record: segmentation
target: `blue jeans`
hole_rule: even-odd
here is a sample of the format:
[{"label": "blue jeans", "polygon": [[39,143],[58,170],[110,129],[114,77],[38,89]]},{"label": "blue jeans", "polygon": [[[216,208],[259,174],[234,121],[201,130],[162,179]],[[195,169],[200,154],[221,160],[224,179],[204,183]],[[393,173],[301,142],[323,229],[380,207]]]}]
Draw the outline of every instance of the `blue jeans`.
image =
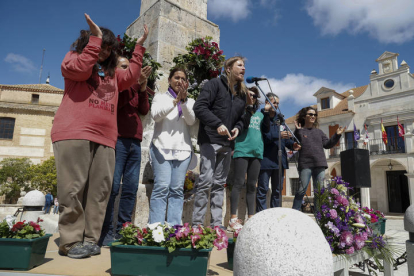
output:
[{"label": "blue jeans", "polygon": [[45,209],[43,209],[45,214],[49,214],[50,213],[51,203],[50,202],[46,202],[44,208]]},{"label": "blue jeans", "polygon": [[119,203],[117,227],[116,228],[116,233],[119,233],[124,222],[131,222],[133,209],[135,204],[136,196],[138,188],[141,159],[141,148],[139,139],[127,138],[118,138],[115,150],[115,168],[112,189],[106,212],[104,223],[103,225],[101,238],[107,234],[113,235],[113,218],[115,199],[118,195],[121,184],[121,178],[122,180],[122,190]]},{"label": "blue jeans", "polygon": [[[303,198],[307,190],[311,176],[312,178],[314,191],[317,191],[318,186],[318,182],[322,187],[324,183],[323,183],[325,175],[325,167],[316,167],[312,168],[308,168],[302,169],[299,173],[300,178],[302,185],[296,193],[295,196],[292,209],[300,210],[301,208]],[[316,208],[316,202],[314,201],[315,210]]]},{"label": "blue jeans", "polygon": [[58,210],[59,206],[54,205],[53,214],[58,214]]},{"label": "blue jeans", "polygon": [[176,160],[165,160],[164,158],[155,146],[151,144],[150,151],[152,167],[154,174],[154,185],[151,196],[150,203],[149,224],[159,222],[164,224],[168,200],[167,223],[173,225],[181,224],[181,220],[183,208],[184,196],[183,191],[186,174],[191,158],[191,156],[182,161]]},{"label": "blue jeans", "polygon": [[271,178],[271,183],[272,191],[270,204],[270,208],[279,207],[279,183],[281,183],[281,190],[283,190],[283,186],[284,170],[282,170],[282,174],[279,179],[279,169],[273,169],[271,170],[261,170],[259,174],[258,185],[256,193],[256,212],[259,212],[263,210],[267,209],[266,198],[267,193],[269,188],[269,181]]}]

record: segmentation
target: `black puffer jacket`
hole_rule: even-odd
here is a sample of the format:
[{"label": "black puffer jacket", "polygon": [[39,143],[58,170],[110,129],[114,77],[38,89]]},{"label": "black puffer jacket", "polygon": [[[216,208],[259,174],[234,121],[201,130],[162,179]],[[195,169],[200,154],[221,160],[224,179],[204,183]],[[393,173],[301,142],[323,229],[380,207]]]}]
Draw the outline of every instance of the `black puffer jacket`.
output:
[{"label": "black puffer jacket", "polygon": [[205,84],[193,108],[196,116],[200,121],[198,136],[198,144],[208,143],[213,144],[218,144],[224,146],[233,146],[233,141],[229,141],[227,136],[218,135],[217,128],[224,123],[231,135],[231,130],[234,128],[239,128],[239,135],[245,127],[246,129],[250,123],[251,113],[247,111],[245,114],[246,99],[246,95],[237,96],[233,96],[228,86],[227,79],[224,75],[219,78],[216,78],[209,81]]}]

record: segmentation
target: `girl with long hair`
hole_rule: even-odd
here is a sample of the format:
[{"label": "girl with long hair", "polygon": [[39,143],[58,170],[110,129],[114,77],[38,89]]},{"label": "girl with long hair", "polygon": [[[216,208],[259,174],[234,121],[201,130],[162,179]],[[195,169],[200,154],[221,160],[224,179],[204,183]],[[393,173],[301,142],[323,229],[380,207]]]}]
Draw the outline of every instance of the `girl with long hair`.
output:
[{"label": "girl with long hair", "polygon": [[295,123],[296,128],[295,135],[300,142],[301,146],[299,153],[298,167],[301,186],[297,192],[296,191],[292,209],[300,210],[303,198],[306,192],[309,182],[312,177],[314,191],[316,191],[319,185],[323,185],[327,163],[324,150],[334,147],[338,142],[342,134],[346,129],[346,127],[339,127],[334,135],[329,139],[322,130],[318,129],[318,110],[310,106],[301,109],[298,113]]},{"label": "girl with long hair", "polygon": [[148,28],[144,26],[144,35],[139,38],[128,70],[116,70],[117,60],[117,41],[114,34],[109,29],[98,27],[86,13],[85,15],[90,31],[82,30],[79,38],[75,42],[71,51],[66,54],[61,66],[62,74],[65,80],[65,89],[62,102],[55,116],[51,132],[57,172],[57,188],[60,205],[59,229],[60,235],[59,254],[74,258],[83,258],[92,255],[100,254],[100,248],[97,244],[100,236],[112,182],[115,164],[115,146],[117,139],[117,114],[118,92],[127,89],[139,79],[142,62],[142,58],[145,50],[142,46],[148,35]]},{"label": "girl with long hair", "polygon": [[[247,90],[244,84],[244,79],[245,69],[243,57],[238,56],[227,59],[224,65],[224,73],[218,78],[214,78],[205,84],[194,106],[194,111],[197,117],[200,121],[198,137],[198,143],[200,146],[200,154],[201,160],[199,181],[195,188],[196,188],[192,221],[193,225],[203,225],[208,203],[208,194],[210,190],[211,226],[219,226],[223,228],[222,221],[222,207],[224,195],[224,187],[227,177],[229,171],[233,141],[250,123],[250,118],[254,112],[250,98],[247,95]],[[246,105],[249,105],[245,116]]]}]

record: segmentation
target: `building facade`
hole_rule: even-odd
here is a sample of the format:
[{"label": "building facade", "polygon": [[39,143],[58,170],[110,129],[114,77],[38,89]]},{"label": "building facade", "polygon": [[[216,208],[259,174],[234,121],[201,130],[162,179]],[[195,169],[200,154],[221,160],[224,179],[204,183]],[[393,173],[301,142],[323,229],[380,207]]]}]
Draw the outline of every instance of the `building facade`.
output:
[{"label": "building facade", "polygon": [[[376,61],[378,65],[378,70],[372,70],[369,84],[340,93],[322,86],[315,94],[320,129],[324,131],[327,136],[332,136],[339,126],[346,126],[347,130],[342,136],[340,142],[333,148],[324,151],[329,165],[325,175],[327,179],[341,174],[340,152],[352,148],[360,148],[369,150],[371,184],[371,188],[362,188],[358,191],[363,205],[378,209],[386,213],[404,213],[406,208],[414,202],[414,141],[413,137],[414,123],[414,77],[410,72],[408,64],[404,61],[398,66],[398,53],[384,52]],[[294,195],[297,188],[298,171],[292,163],[286,174],[286,192],[287,200]],[[295,117],[291,117],[285,121],[293,130]],[[397,119],[403,127],[405,134],[401,137],[398,130]],[[387,134],[387,141],[382,140],[381,121]],[[354,123],[361,138],[355,142],[354,138]]]}]

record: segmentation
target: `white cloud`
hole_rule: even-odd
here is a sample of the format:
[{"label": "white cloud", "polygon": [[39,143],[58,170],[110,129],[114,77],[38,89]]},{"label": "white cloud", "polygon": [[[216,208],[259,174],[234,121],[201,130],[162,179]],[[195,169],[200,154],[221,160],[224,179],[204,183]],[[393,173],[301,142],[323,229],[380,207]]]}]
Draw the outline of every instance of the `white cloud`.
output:
[{"label": "white cloud", "polygon": [[[274,93],[279,96],[280,100],[285,103],[289,102],[296,105],[306,106],[309,105],[316,104],[316,98],[312,95],[316,92],[323,86],[334,90],[340,93],[344,92],[353,87],[353,84],[349,84],[335,83],[325,79],[321,79],[311,76],[306,76],[302,74],[288,74],[282,79],[268,78],[273,92]],[[268,86],[265,81],[260,83],[262,88],[265,92],[269,92]]]},{"label": "white cloud", "polygon": [[339,0],[335,1],[331,0],[307,0],[306,9],[308,13],[313,19],[316,26],[320,27],[324,35],[329,34],[336,35],[343,31],[347,31],[352,34],[361,33],[367,33],[372,37],[384,43],[403,43],[414,38],[414,1],[410,0]]},{"label": "white cloud", "polygon": [[214,18],[230,18],[234,22],[236,22],[246,18],[250,13],[250,0],[208,0],[208,15]]},{"label": "white cloud", "polygon": [[5,62],[10,63],[13,70],[18,72],[31,73],[37,70],[32,61],[25,57],[21,55],[12,53],[9,53],[4,60]]}]

